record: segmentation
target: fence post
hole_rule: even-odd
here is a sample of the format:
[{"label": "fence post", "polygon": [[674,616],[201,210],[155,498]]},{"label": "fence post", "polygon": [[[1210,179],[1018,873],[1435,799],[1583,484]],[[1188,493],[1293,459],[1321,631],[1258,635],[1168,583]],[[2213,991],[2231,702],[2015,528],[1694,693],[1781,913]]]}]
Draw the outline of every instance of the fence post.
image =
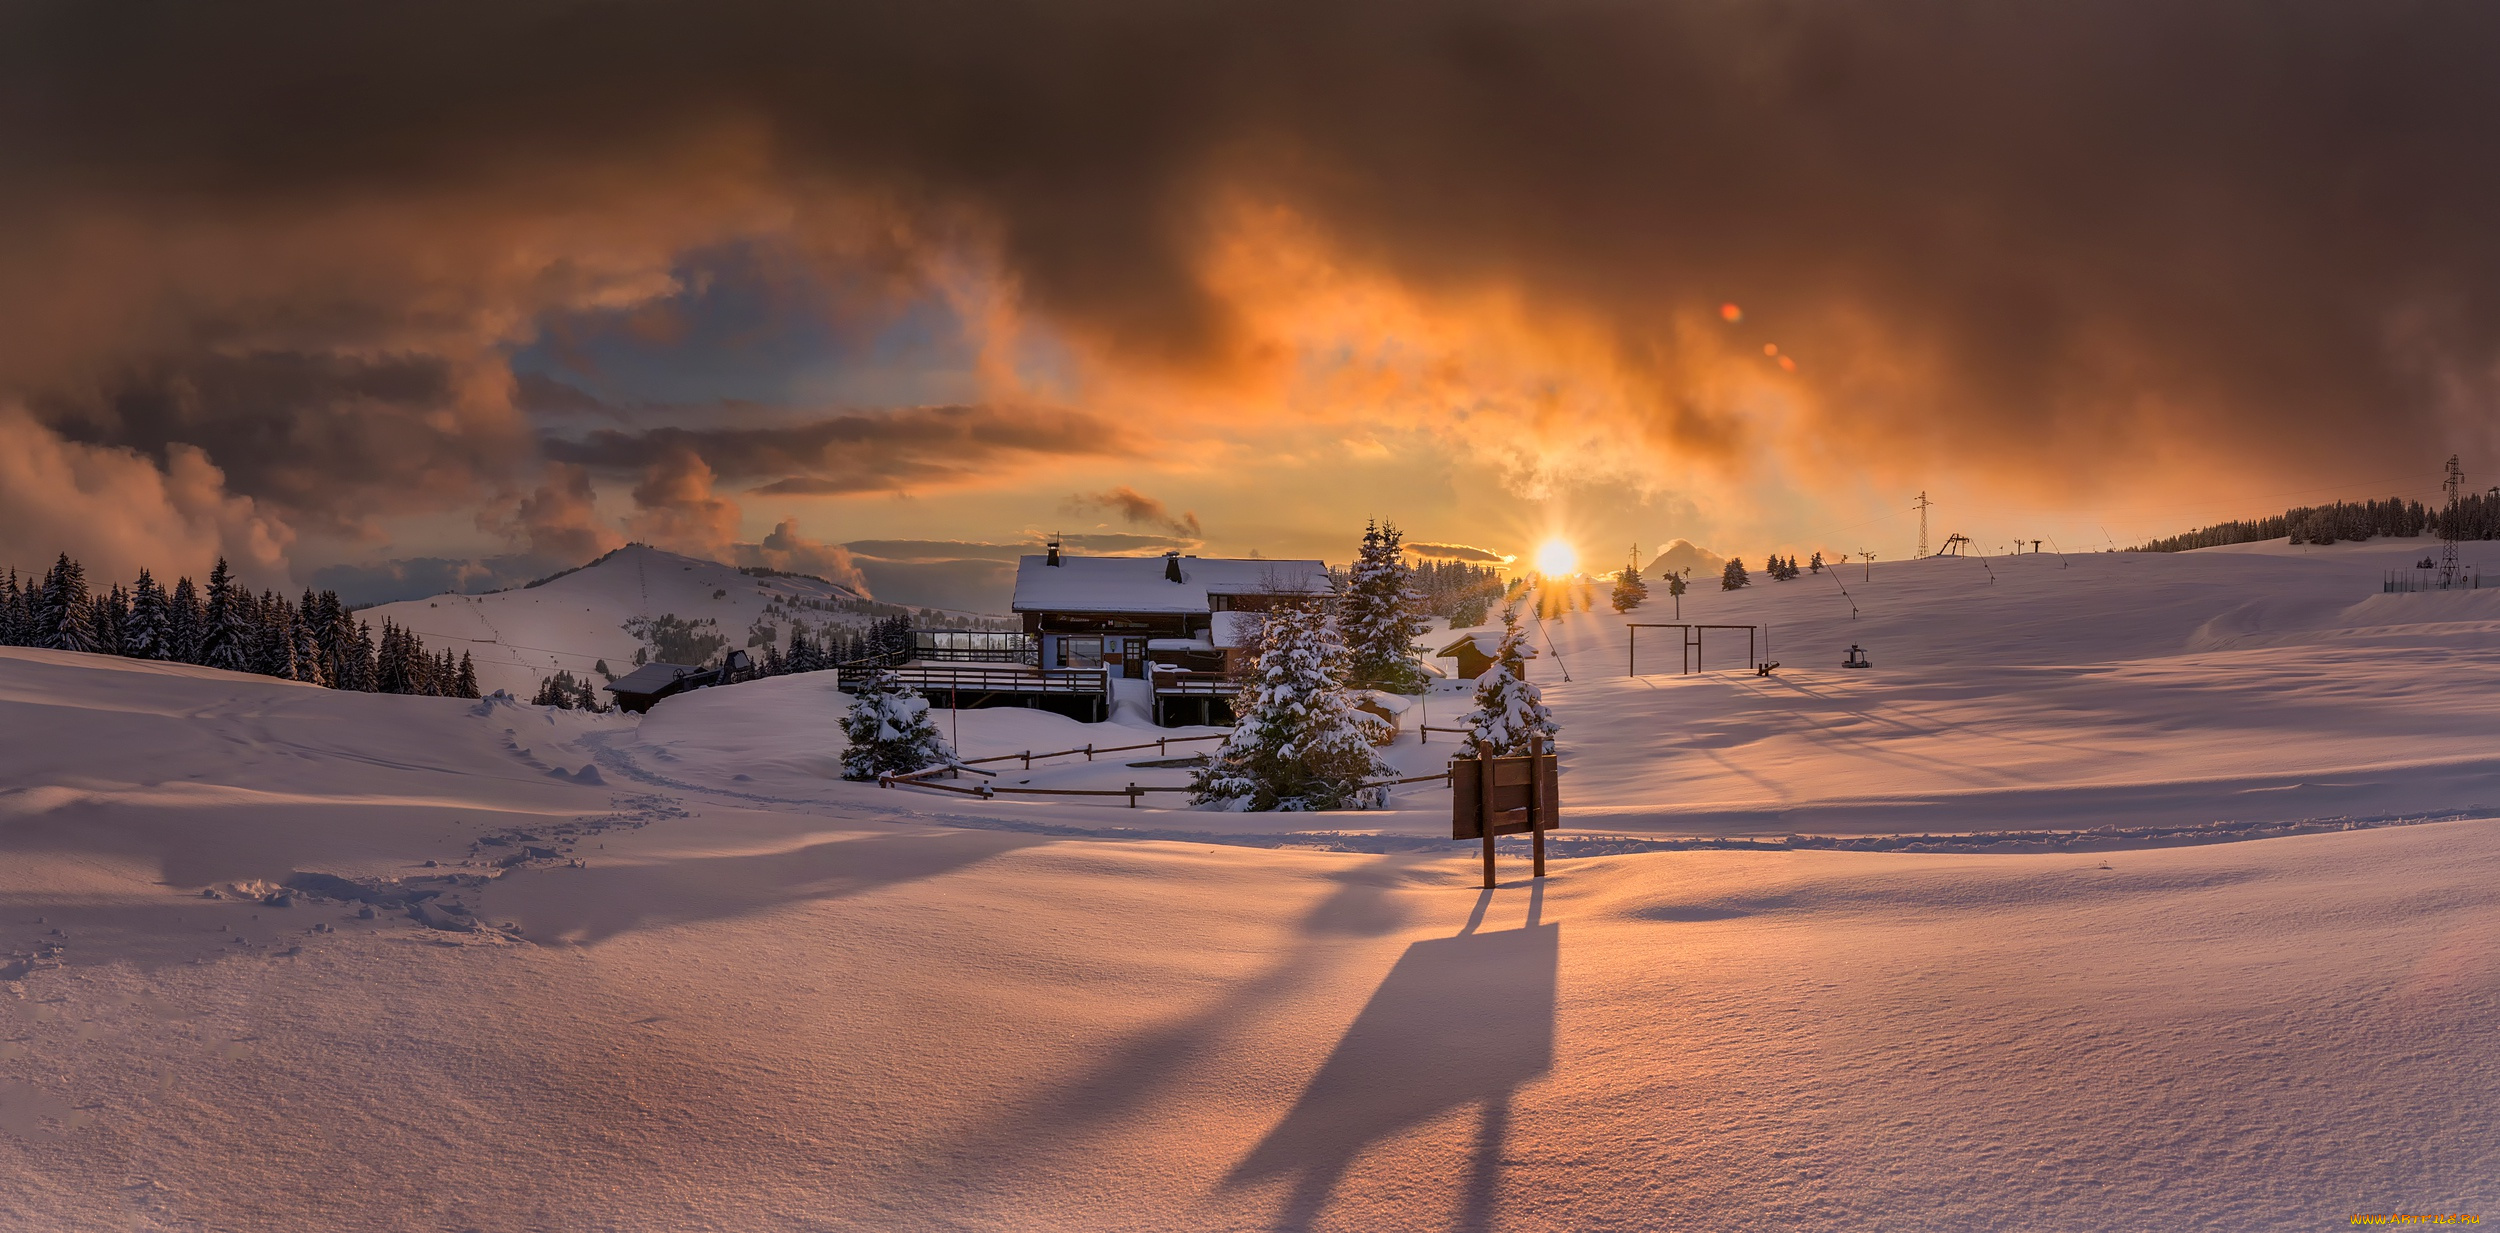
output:
[{"label": "fence post", "polygon": [[1475,742],[1480,766],[1480,781],[1479,808],[1482,833],[1482,887],[1488,890],[1495,888],[1495,826],[1497,814],[1494,804],[1495,761],[1491,745],[1480,739]]},{"label": "fence post", "polygon": [[1029,770],[1030,768],[1032,754],[1030,750],[1022,752],[1023,765],[1024,769]]},{"label": "fence post", "polygon": [[1136,784],[1132,781],[1127,787],[1128,799],[1128,807],[1132,809],[1136,808],[1138,800],[1141,794]]},{"label": "fence post", "polygon": [[1088,745],[1083,749],[1089,763],[1094,760],[1094,749],[1090,741]]}]

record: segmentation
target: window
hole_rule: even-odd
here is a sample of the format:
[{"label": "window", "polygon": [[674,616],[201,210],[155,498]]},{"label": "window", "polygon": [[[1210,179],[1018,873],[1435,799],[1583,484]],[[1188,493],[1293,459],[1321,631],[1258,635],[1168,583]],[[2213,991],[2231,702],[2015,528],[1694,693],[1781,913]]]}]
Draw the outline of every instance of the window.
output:
[{"label": "window", "polygon": [[1098,637],[1068,637],[1060,639],[1062,667],[1094,669],[1103,668],[1103,640]]}]

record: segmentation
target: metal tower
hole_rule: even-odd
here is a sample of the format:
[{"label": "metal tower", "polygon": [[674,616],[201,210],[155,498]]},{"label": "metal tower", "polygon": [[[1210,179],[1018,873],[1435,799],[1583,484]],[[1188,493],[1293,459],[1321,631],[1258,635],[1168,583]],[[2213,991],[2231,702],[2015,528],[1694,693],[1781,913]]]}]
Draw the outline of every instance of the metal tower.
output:
[{"label": "metal tower", "polygon": [[2461,517],[2459,504],[2462,476],[2459,457],[2453,454],[2447,462],[2443,486],[2447,499],[2442,521],[2442,552],[2438,586],[2445,589],[2455,586],[2459,582],[2458,533]]},{"label": "metal tower", "polygon": [[1928,522],[1927,511],[1932,503],[1922,490],[1917,499],[1915,506],[1920,512],[1920,521],[1917,556],[1924,559],[1928,554]]}]

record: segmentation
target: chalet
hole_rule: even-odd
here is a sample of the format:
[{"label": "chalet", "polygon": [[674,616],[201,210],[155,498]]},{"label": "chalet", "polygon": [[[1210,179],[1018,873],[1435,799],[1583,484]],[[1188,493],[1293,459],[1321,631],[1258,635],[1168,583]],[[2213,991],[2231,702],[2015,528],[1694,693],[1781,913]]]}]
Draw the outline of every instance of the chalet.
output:
[{"label": "chalet", "polygon": [[1067,555],[1054,545],[1043,555],[1020,558],[1013,603],[1043,669],[1097,669],[1112,677],[1150,682],[1156,722],[1230,722],[1230,699],[1238,690],[1229,674],[1251,650],[1259,617],[1280,602],[1330,595],[1334,582],[1322,561],[1195,557],[1172,553],[1159,557],[1083,557]]},{"label": "chalet", "polygon": [[612,694],[618,709],[636,713],[646,712],[661,699],[689,690],[734,681],[751,669],[751,660],[745,650],[732,650],[717,669],[652,661],[603,687]]},{"label": "chalet", "polygon": [[[1436,657],[1456,659],[1457,665],[1456,675],[1463,679],[1476,679],[1495,664],[1502,636],[1499,631],[1479,631],[1462,635],[1435,653]],[[1521,659],[1537,658],[1536,649],[1523,643],[1518,649]]]},{"label": "chalet", "polygon": [[1011,608],[1023,622],[1021,632],[918,631],[912,663],[886,668],[843,668],[840,687],[847,690],[869,671],[889,671],[942,706],[1019,706],[1056,711],[1087,722],[1108,719],[1115,693],[1151,704],[1152,718],[1161,725],[1230,723],[1237,686],[1231,673],[1252,649],[1258,617],[1281,601],[1329,596],[1333,582],[1322,561],[1208,558],[1170,554],[1159,557],[1083,557],[1066,554],[1054,542],[1043,555],[1020,558]]}]

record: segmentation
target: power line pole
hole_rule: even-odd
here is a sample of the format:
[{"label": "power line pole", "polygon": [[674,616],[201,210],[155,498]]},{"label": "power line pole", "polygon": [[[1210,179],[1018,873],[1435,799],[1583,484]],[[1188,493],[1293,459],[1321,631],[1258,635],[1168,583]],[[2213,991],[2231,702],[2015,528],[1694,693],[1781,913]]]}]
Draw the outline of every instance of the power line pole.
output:
[{"label": "power line pole", "polygon": [[1923,559],[1928,555],[1928,509],[1932,503],[1923,491],[1918,496],[1915,507],[1920,511],[1920,521],[1917,557]]},{"label": "power line pole", "polygon": [[2459,501],[2462,478],[2459,456],[2453,454],[2447,462],[2443,486],[2447,499],[2442,521],[2442,554],[2439,585],[2443,590],[2457,584],[2459,573],[2458,550],[2458,524],[2461,520]]}]

